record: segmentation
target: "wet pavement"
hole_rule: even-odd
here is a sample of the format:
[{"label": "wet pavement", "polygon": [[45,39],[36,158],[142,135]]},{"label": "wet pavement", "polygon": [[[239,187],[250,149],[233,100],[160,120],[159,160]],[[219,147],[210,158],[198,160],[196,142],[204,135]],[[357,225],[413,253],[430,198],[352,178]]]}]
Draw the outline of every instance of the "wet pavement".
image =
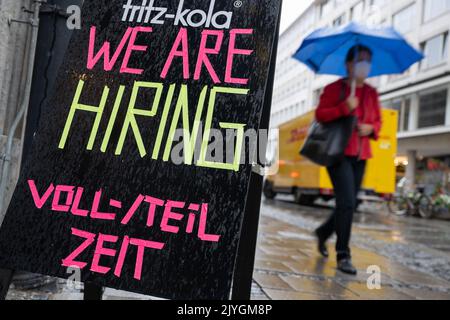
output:
[{"label": "wet pavement", "polygon": [[[352,239],[352,247],[353,261],[359,272],[357,277],[345,275],[337,271],[334,256],[334,238],[329,242],[330,259],[322,259],[316,251],[316,241],[312,233],[329,215],[330,209],[326,204],[310,207],[297,206],[288,196],[274,201],[264,201],[261,211],[261,219],[252,292],[252,300],[358,300],[363,299],[392,300],[431,299],[450,300],[450,220],[427,220],[411,217],[398,217],[388,214],[387,208],[382,205],[363,205],[360,213],[356,215]],[[35,300],[68,299],[83,299],[79,288],[68,288],[62,279],[43,288],[28,291],[11,288],[7,299],[31,299]],[[103,298],[109,300],[139,299],[143,300],[155,298],[115,290],[107,289]],[[380,280],[380,288],[374,288],[370,285],[377,284],[376,280]]]},{"label": "wet pavement", "polygon": [[[330,208],[326,206],[305,207],[296,205],[288,196],[281,200],[265,201],[262,207],[262,215],[254,276],[254,298],[259,299],[344,300],[375,299],[380,300],[441,299],[450,300],[450,220],[427,220],[411,217],[398,217],[388,214],[387,208],[382,205],[364,205],[355,217],[352,239],[352,247],[353,261],[358,270],[358,276],[354,277],[342,274],[336,268],[334,245],[334,239],[329,243],[330,259],[321,258],[316,249],[316,240],[312,232],[330,215]],[[380,279],[380,288],[373,287],[376,279]],[[380,273],[373,276],[373,270]]]}]

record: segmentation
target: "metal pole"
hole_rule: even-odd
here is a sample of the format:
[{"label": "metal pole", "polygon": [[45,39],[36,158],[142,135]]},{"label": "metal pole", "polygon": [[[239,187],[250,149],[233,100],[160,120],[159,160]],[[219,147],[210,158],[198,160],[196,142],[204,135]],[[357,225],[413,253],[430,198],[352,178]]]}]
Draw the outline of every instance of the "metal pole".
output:
[{"label": "metal pole", "polygon": [[34,5],[33,16],[30,20],[30,24],[32,29],[30,44],[28,54],[28,64],[27,68],[26,84],[22,100],[19,111],[16,116],[10,130],[6,144],[1,175],[0,188],[0,218],[3,214],[6,197],[6,190],[9,178],[12,156],[12,149],[14,137],[17,129],[28,108],[30,97],[35,57],[38,33],[39,29],[39,14],[41,5],[47,1],[45,0],[33,0]]}]

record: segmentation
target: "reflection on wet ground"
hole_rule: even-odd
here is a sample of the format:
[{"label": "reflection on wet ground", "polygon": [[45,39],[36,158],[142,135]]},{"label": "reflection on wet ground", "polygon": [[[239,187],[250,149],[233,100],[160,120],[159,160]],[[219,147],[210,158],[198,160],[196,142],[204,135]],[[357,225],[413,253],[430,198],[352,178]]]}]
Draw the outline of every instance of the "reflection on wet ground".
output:
[{"label": "reflection on wet ground", "polygon": [[[316,242],[312,233],[330,213],[330,208],[325,206],[305,207],[296,205],[288,198],[274,201],[265,201],[262,207],[262,217],[254,276],[255,283],[253,289],[255,299],[380,299],[384,300],[401,299],[443,299],[450,300],[450,221],[436,220],[425,220],[409,217],[398,217],[390,215],[378,205],[375,210],[370,206],[363,206],[362,213],[356,214],[352,240],[352,250],[354,263],[359,270],[358,277],[347,276],[337,271],[335,259],[331,258],[327,260],[320,257],[316,251]],[[381,289],[369,289],[368,283],[374,285],[377,278],[367,272],[374,268],[380,271]],[[331,257],[335,257],[332,240],[329,245]]]}]

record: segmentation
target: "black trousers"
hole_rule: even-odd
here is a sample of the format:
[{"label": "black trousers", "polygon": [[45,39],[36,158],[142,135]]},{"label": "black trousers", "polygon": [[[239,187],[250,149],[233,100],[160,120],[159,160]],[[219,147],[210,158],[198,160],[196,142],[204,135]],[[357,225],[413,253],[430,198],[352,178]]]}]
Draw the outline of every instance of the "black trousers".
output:
[{"label": "black trousers", "polygon": [[336,249],[338,261],[343,259],[347,259],[351,258],[350,242],[353,216],[357,206],[357,197],[361,188],[366,166],[366,161],[362,161],[355,157],[346,157],[342,162],[332,167],[327,168],[330,177],[333,184],[336,200],[336,206],[331,216],[317,231],[319,237],[323,240],[327,240],[336,232],[337,238]]}]

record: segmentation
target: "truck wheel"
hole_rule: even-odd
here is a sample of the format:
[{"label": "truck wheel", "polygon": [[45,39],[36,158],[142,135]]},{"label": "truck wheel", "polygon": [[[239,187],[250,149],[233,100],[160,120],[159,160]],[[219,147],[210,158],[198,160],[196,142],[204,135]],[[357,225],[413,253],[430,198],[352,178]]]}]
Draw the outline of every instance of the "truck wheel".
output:
[{"label": "truck wheel", "polygon": [[263,193],[266,199],[273,200],[276,196],[277,194],[273,191],[273,187],[272,183],[267,180],[266,180],[264,184]]},{"label": "truck wheel", "polygon": [[306,206],[310,206],[313,205],[316,199],[316,197],[315,196],[302,194],[302,192],[301,191],[297,189],[294,194],[295,202],[298,204]]},{"label": "truck wheel", "polygon": [[306,206],[313,206],[315,202],[317,199],[317,197],[316,196],[308,195],[309,196],[305,196],[305,202],[304,202]]}]

